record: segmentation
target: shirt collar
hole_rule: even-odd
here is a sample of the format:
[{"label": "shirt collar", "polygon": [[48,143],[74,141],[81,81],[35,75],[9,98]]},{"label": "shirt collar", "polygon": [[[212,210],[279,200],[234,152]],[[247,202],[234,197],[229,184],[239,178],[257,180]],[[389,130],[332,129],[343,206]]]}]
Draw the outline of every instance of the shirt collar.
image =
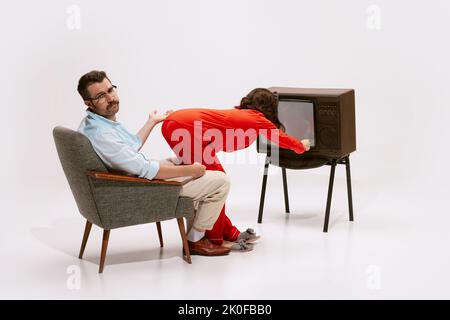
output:
[{"label": "shirt collar", "polygon": [[89,117],[93,118],[94,120],[99,121],[110,126],[117,126],[121,124],[119,122],[110,120],[89,110],[89,107],[86,111]]}]

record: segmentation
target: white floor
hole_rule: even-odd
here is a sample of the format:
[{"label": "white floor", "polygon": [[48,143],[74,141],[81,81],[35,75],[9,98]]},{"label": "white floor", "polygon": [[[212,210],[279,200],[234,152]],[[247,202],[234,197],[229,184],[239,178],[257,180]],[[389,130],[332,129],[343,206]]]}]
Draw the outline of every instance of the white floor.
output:
[{"label": "white floor", "polygon": [[254,188],[249,188],[249,182],[233,177],[234,187],[229,199],[228,213],[239,228],[254,227],[262,237],[252,252],[231,254],[223,257],[209,257],[193,256],[193,264],[189,265],[181,259],[181,246],[176,221],[163,222],[164,248],[160,250],[155,224],[112,230],[105,269],[102,275],[97,274],[102,230],[93,226],[83,261],[77,258],[85,221],[78,213],[69,188],[61,188],[50,190],[37,188],[25,198],[16,192],[6,202],[2,232],[0,236],[1,263],[0,268],[0,298],[5,299],[89,299],[93,298],[128,299],[411,299],[450,298],[449,218],[444,205],[447,196],[444,191],[430,190],[431,183],[421,185],[388,185],[379,181],[353,178],[355,223],[349,222],[344,174],[340,170],[336,179],[329,233],[322,232],[329,169],[325,167],[307,176],[302,172],[288,171],[291,213],[285,215],[280,171],[269,176],[263,224],[256,224],[261,179],[255,179]]}]

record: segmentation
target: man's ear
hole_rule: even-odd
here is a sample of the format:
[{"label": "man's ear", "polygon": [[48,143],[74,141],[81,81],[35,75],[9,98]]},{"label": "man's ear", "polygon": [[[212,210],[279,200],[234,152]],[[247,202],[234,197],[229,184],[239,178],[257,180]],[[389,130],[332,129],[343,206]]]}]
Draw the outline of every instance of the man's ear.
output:
[{"label": "man's ear", "polygon": [[92,109],[93,105],[92,102],[88,100],[84,100],[84,104],[90,108]]}]

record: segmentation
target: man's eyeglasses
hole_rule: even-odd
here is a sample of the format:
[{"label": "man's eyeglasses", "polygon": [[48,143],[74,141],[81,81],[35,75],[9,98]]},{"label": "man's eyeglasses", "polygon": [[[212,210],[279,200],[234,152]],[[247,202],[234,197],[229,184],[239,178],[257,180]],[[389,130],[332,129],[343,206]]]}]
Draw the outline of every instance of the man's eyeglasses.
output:
[{"label": "man's eyeglasses", "polygon": [[113,85],[107,90],[106,94],[105,92],[98,95],[94,98],[91,98],[88,100],[93,101],[104,102],[104,99],[105,101],[107,95],[111,95],[116,94],[117,90],[117,86]]}]

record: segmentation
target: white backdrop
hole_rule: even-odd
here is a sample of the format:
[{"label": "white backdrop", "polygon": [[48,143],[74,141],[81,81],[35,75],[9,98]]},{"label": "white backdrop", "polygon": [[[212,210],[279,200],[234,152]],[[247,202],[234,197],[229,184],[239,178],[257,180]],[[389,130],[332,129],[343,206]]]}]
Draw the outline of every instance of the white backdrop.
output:
[{"label": "white backdrop", "polygon": [[[415,1],[349,0],[343,1],[265,0],[235,0],[221,1],[201,0],[103,1],[19,0],[3,4],[0,12],[1,60],[1,76],[0,80],[2,120],[1,195],[7,217],[14,211],[24,217],[39,216],[39,212],[20,212],[15,204],[25,200],[37,190],[48,193],[69,192],[55,149],[51,131],[54,126],[61,125],[75,129],[86,112],[76,89],[79,76],[93,69],[105,70],[119,89],[121,108],[118,119],[134,132],[141,128],[149,111],[194,107],[229,108],[239,103],[241,97],[255,87],[285,86],[306,87],[354,88],[356,93],[357,150],[352,157],[354,183],[403,195],[413,203],[417,199],[444,205],[450,176],[447,163],[450,153],[447,147],[450,92],[450,44],[448,40],[450,2],[445,0]],[[260,165],[242,165],[225,163],[234,187],[260,192]],[[168,155],[170,150],[163,139],[158,126],[143,149],[149,157],[160,158]],[[315,173],[328,177],[328,169],[318,169]]]},{"label": "white backdrop", "polygon": [[[382,176],[394,183],[398,178],[434,183],[436,178],[448,178],[445,168],[448,152],[445,143],[449,113],[446,107],[450,92],[447,88],[450,76],[448,59],[450,46],[445,31],[449,29],[448,12],[450,8],[448,1],[292,1],[138,1],[122,2],[100,1],[47,1],[15,1],[4,5],[0,14],[2,107],[4,119],[1,127],[5,154],[2,158],[2,186],[6,181],[27,179],[27,186],[60,186],[63,181],[50,130],[56,125],[76,128],[84,114],[84,108],[76,90],[77,78],[91,69],[105,69],[120,90],[121,106],[119,120],[134,131],[139,130],[149,110],[190,107],[224,108],[236,105],[242,96],[254,87],[285,86],[355,88],[356,94],[358,151],[354,156],[353,166],[358,174],[369,178]],[[144,151],[152,158],[164,157],[169,151],[157,128]],[[241,166],[234,166],[229,171],[239,171]]]}]

